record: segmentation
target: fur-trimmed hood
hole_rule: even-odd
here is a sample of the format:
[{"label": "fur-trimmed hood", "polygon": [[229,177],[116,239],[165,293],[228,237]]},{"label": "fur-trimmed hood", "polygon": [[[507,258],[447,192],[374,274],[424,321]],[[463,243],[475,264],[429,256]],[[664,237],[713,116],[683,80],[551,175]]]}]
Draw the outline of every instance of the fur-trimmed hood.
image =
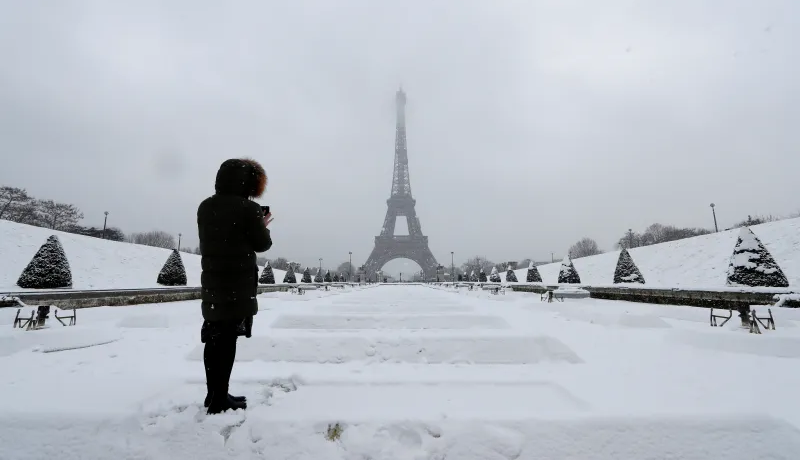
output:
[{"label": "fur-trimmed hood", "polygon": [[244,158],[242,159],[230,159],[223,162],[218,171],[216,176],[215,189],[217,194],[230,194],[240,196],[246,198],[258,198],[264,193],[267,182],[267,177],[263,167],[257,161],[250,159]]}]

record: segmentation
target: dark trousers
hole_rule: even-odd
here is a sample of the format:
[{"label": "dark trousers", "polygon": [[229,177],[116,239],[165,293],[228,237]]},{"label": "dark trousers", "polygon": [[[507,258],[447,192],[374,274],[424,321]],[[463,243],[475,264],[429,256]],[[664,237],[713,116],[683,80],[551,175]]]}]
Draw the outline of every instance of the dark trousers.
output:
[{"label": "dark trousers", "polygon": [[235,321],[205,321],[201,331],[201,341],[205,343],[204,358],[208,394],[213,399],[217,397],[227,397],[231,373],[235,359],[237,339],[241,332],[242,320]]}]

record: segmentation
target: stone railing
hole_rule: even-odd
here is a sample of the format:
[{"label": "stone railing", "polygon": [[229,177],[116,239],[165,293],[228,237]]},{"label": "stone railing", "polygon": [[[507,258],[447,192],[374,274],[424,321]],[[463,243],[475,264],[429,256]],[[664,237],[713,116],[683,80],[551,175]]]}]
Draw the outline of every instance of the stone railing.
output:
[{"label": "stone railing", "polygon": [[684,305],[709,308],[729,308],[736,309],[745,308],[751,305],[771,305],[777,302],[779,296],[793,292],[791,289],[745,288],[703,289],[677,288],[658,288],[614,286],[556,285],[532,284],[508,284],[510,288],[515,291],[541,293],[559,288],[559,286],[574,286],[588,291],[591,298],[659,304]]},{"label": "stone railing", "polygon": [[[110,290],[53,290],[6,292],[0,292],[0,307],[13,307],[18,304],[12,299],[17,298],[28,305],[49,305],[61,308],[84,308],[102,306],[118,306],[193,300],[201,299],[201,287],[175,287],[173,288],[130,289]],[[261,285],[257,288],[259,293],[285,291],[296,285],[288,284],[276,284],[274,285]]]}]

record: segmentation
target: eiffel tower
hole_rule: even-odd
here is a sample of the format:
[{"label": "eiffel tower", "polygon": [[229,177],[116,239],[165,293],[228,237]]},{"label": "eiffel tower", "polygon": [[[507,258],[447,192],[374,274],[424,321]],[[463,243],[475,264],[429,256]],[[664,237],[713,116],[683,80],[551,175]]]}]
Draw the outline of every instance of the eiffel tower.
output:
[{"label": "eiffel tower", "polygon": [[[401,87],[396,94],[396,130],[394,168],[391,192],[390,197],[387,201],[387,211],[380,235],[375,237],[375,245],[364,266],[366,276],[370,277],[388,262],[398,258],[406,258],[414,261],[422,268],[425,280],[436,277],[438,264],[429,247],[427,237],[422,234],[420,221],[415,212],[415,205],[416,201],[412,196],[410,182],[406,141],[405,113],[406,96]],[[397,216],[406,216],[408,229],[408,235],[394,235]]]}]

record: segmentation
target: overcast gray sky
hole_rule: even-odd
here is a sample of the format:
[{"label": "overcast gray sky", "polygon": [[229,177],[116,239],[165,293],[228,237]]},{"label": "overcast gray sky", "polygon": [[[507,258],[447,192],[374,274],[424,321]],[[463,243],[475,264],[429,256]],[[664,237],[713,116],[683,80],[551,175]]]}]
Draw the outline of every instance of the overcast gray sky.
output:
[{"label": "overcast gray sky", "polygon": [[800,2],[711,0],[595,1],[328,1],[5,1],[0,1],[0,183],[27,188],[34,196],[74,203],[85,212],[84,225],[102,225],[103,211],[110,210],[109,223],[130,232],[157,228],[185,235],[186,244],[196,245],[195,207],[212,192],[215,170],[225,158],[250,156],[263,162],[270,180],[263,202],[272,206],[274,247],[268,254],[315,265],[322,256],[327,267],[346,260],[349,250],[358,264],[365,260],[382,225],[391,184],[394,135],[394,93],[401,83],[408,94],[407,117],[411,184],[423,230],[441,264],[479,254],[494,260],[559,257],[580,237],[591,236],[606,250],[630,227],[639,230],[652,223],[713,227],[709,203],[715,201],[722,228],[753,213],[786,214],[800,210],[800,100],[799,85]]}]

